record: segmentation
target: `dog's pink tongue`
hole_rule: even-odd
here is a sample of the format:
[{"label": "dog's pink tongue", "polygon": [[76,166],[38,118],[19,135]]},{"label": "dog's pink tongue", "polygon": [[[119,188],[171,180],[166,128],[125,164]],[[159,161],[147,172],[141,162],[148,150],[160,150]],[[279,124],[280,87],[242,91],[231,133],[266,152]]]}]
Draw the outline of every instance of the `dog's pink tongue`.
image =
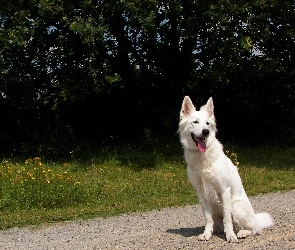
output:
[{"label": "dog's pink tongue", "polygon": [[197,138],[198,144],[198,148],[200,152],[205,152],[206,150],[206,146],[205,142],[203,138]]}]

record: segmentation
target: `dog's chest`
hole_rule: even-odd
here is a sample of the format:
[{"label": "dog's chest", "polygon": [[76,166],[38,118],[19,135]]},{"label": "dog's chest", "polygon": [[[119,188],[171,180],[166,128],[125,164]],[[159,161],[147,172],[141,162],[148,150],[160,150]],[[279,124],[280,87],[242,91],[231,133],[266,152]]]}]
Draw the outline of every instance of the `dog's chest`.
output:
[{"label": "dog's chest", "polygon": [[212,169],[192,169],[188,166],[187,170],[189,179],[192,185],[196,191],[199,198],[212,202],[216,202],[216,204],[220,205],[220,189],[218,188],[220,185],[219,180],[217,175],[216,177],[216,172],[212,171]]},{"label": "dog's chest", "polygon": [[213,169],[209,167],[211,166],[205,167],[207,168],[203,168],[196,166],[188,166],[188,174],[195,176],[200,182],[205,183],[213,184],[217,181],[218,177],[216,176],[216,172],[212,170]]},{"label": "dog's chest", "polygon": [[218,173],[221,171],[218,171],[214,165],[208,158],[204,157],[197,157],[193,156],[195,157],[190,157],[186,158],[187,164],[187,168],[188,176],[193,186],[198,185],[203,185],[205,189],[212,189],[216,184],[220,182],[221,177],[222,173]]},{"label": "dog's chest", "polygon": [[197,192],[197,194],[199,198],[201,197],[206,200],[218,200],[218,191],[217,191],[215,186],[217,181],[218,181],[213,171],[209,169],[201,169],[203,170],[192,168],[189,165],[187,169],[188,175],[188,177],[192,185]]}]

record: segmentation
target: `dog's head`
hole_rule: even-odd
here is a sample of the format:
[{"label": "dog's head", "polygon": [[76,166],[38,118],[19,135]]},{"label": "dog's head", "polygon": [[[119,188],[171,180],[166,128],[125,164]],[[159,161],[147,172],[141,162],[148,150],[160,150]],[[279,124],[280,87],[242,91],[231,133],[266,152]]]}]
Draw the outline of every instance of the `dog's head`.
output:
[{"label": "dog's head", "polygon": [[185,96],[180,113],[179,131],[182,145],[190,149],[197,149],[201,152],[205,152],[207,147],[210,142],[210,138],[215,138],[216,126],[214,114],[214,110],[213,99],[210,97],[206,104],[207,105],[202,106],[197,112],[191,100],[188,96]]}]

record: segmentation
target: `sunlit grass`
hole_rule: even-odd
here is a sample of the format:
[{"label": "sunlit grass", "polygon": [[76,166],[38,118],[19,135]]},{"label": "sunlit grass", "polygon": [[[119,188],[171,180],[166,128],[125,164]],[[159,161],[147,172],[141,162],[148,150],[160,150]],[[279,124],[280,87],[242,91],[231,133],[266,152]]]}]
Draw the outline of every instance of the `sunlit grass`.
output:
[{"label": "sunlit grass", "polygon": [[[186,168],[181,147],[176,143],[168,143],[158,142],[145,145],[127,145],[117,148],[105,147],[89,152],[72,152],[72,160],[67,162],[51,163],[45,163],[39,158],[35,158],[22,162],[15,162],[11,160],[3,160],[1,164],[0,183],[0,228],[4,229],[9,227],[40,224],[46,222],[60,221],[81,218],[89,218],[99,216],[103,217],[138,211],[143,211],[173,206],[181,206],[194,204],[198,201],[186,175]],[[251,195],[270,192],[295,189],[295,148],[288,148],[281,150],[266,147],[252,148],[229,146],[224,147],[231,159],[237,165],[247,193]]]},{"label": "sunlit grass", "polygon": [[3,210],[28,209],[37,208],[51,208],[62,207],[66,204],[78,204],[83,198],[82,189],[79,187],[81,183],[78,179],[76,181],[69,169],[70,164],[64,164],[61,166],[46,166],[42,162],[40,157],[34,157],[36,158],[26,160],[23,164],[13,163],[8,160],[3,160],[0,164],[0,182],[1,188],[0,193],[1,197],[0,202],[0,209]]}]

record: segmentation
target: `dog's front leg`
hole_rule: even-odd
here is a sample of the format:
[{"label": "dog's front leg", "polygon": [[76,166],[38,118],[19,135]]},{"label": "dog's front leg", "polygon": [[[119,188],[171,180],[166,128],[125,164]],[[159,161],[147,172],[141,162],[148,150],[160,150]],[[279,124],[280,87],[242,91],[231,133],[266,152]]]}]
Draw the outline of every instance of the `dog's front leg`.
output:
[{"label": "dog's front leg", "polygon": [[211,237],[213,233],[214,220],[213,219],[212,215],[211,208],[205,201],[201,201],[203,209],[204,215],[206,222],[205,229],[203,233],[198,236],[198,240],[202,241],[209,240]]},{"label": "dog's front leg", "polygon": [[237,237],[235,234],[233,230],[232,215],[231,193],[231,187],[229,187],[225,189],[221,196],[222,197],[223,211],[223,217],[224,229],[226,236],[227,241],[230,242],[238,242]]}]

